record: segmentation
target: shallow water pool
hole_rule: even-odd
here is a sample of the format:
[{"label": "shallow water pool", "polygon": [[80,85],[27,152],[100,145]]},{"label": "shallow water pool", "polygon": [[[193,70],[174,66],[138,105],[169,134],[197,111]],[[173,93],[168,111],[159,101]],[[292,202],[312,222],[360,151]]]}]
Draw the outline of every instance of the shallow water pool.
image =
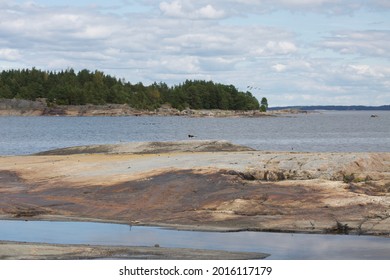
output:
[{"label": "shallow water pool", "polygon": [[35,242],[65,244],[114,245],[135,246],[153,246],[158,243],[162,247],[205,249],[233,251],[259,252],[271,254],[267,259],[282,259],[286,260],[293,259],[314,259],[318,260],[359,259],[390,260],[390,238],[367,236],[337,235],[303,234],[256,232],[213,232],[181,231],[155,227],[132,226],[117,224],[86,222],[64,222],[0,220],[0,240],[8,241]]}]

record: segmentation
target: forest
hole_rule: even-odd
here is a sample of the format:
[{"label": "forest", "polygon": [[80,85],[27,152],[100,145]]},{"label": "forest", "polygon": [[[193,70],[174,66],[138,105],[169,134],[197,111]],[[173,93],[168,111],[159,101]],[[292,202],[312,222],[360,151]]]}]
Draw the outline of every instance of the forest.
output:
[{"label": "forest", "polygon": [[261,109],[258,100],[249,92],[242,92],[232,85],[227,85],[201,80],[187,80],[180,85],[169,86],[165,83],[155,83],[146,86],[141,83],[132,84],[124,80],[105,74],[99,70],[92,71],[85,69],[76,73],[73,69],[69,69],[56,72],[34,69],[4,70],[0,73],[0,98],[34,100],[45,97],[49,105],[78,105],[93,104],[97,105],[110,104],[127,104],[134,108],[152,110],[158,108],[164,104],[169,104],[174,108],[181,110],[186,108],[195,109],[249,110],[256,110]]}]

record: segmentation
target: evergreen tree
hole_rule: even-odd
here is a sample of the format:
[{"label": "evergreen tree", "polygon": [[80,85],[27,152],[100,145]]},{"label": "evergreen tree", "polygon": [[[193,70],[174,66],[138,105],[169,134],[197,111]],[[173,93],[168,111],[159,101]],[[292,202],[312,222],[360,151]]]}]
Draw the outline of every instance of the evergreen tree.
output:
[{"label": "evergreen tree", "polygon": [[[33,100],[40,98],[47,98],[48,103],[54,105],[66,105],[105,104],[109,103],[118,104],[126,103],[135,108],[152,110],[158,108],[163,104],[168,103],[173,107],[182,110],[186,108],[201,109],[246,110],[256,110],[260,108],[258,100],[249,92],[240,92],[232,85],[227,85],[201,80],[187,80],[181,84],[171,87],[164,83],[156,83],[146,86],[141,83],[133,84],[117,78],[107,75],[100,71],[91,72],[87,68],[76,73],[72,68],[58,72],[46,72],[34,68],[30,69],[0,71],[0,98],[10,99],[15,98]],[[266,110],[268,105],[264,97],[262,103],[262,108]]]},{"label": "evergreen tree", "polygon": [[261,104],[260,111],[262,112],[266,112],[268,109],[268,102],[267,98],[263,97],[261,100]]}]

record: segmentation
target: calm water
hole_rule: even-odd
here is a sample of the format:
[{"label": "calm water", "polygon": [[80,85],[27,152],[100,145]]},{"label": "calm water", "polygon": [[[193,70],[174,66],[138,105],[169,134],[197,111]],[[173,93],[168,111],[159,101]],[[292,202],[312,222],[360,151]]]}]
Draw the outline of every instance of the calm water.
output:
[{"label": "calm water", "polygon": [[244,232],[227,233],[183,231],[170,230],[153,227],[130,227],[126,225],[82,222],[10,221],[0,221],[0,240],[38,242],[64,244],[118,245],[137,246],[153,246],[157,243],[162,247],[209,249],[233,251],[261,252],[272,254],[268,259],[361,259],[390,260],[390,239],[382,237],[325,235],[291,234],[276,233]]},{"label": "calm water", "polygon": [[[12,117],[0,117],[0,155],[6,155],[27,154],[56,148],[80,145],[114,143],[140,141],[168,141],[188,139],[188,134],[193,134],[198,139],[221,139],[228,140],[234,143],[246,145],[260,150],[299,151],[385,151],[390,152],[390,112],[356,111],[347,112],[327,111],[329,112],[296,115],[287,117],[265,118],[197,118],[175,117]],[[379,118],[370,118],[371,114],[378,114]]]},{"label": "calm water", "polygon": [[[28,154],[51,149],[79,145],[115,143],[137,141],[171,141],[188,139],[187,134],[193,134],[198,139],[225,139],[237,144],[246,145],[260,150],[299,151],[361,151],[390,152],[390,112],[357,112],[328,112],[272,118],[196,118],[172,117],[0,117],[0,155],[9,155]],[[157,243],[165,247],[184,247],[241,251],[250,251],[270,253],[272,259],[390,259],[390,239],[375,237],[288,234],[251,232],[231,233],[183,232],[144,227],[134,227],[130,230],[128,226],[118,225],[87,223],[19,222],[9,221],[0,221],[0,240],[28,241],[35,242],[60,243],[152,246]],[[371,114],[377,114],[379,118],[370,118]]]}]

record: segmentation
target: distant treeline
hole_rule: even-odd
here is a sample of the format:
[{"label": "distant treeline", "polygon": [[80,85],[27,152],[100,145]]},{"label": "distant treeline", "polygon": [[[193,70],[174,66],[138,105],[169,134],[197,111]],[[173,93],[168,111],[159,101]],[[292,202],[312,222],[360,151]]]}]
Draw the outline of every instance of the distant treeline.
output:
[{"label": "distant treeline", "polygon": [[354,111],[375,110],[379,110],[383,111],[386,110],[390,110],[390,105],[376,106],[368,106],[358,105],[346,106],[331,105],[327,106],[293,106],[279,107],[275,107],[269,108],[269,110],[273,110],[294,109],[307,111],[314,110],[326,110],[345,111],[351,111],[356,110]]},{"label": "distant treeline", "polygon": [[260,108],[258,100],[249,92],[242,92],[232,85],[227,85],[201,80],[187,80],[182,84],[170,86],[164,83],[156,83],[146,86],[141,83],[133,84],[98,71],[81,70],[77,73],[72,69],[56,72],[43,71],[34,68],[19,70],[8,70],[0,72],[0,98],[35,100],[39,98],[46,98],[49,105],[78,105],[93,104],[97,105],[108,104],[128,104],[133,108],[153,110],[168,102],[172,107],[182,110],[186,108],[197,109],[249,110],[256,110]]}]

